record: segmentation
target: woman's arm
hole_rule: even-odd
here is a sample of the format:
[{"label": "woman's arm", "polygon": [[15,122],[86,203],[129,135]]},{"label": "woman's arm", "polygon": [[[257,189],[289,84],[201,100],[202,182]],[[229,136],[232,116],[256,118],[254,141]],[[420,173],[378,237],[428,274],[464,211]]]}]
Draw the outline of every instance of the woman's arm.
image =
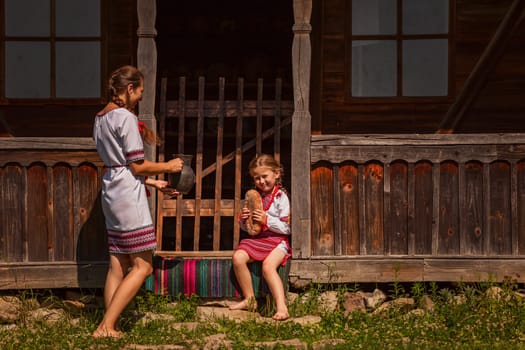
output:
[{"label": "woman's arm", "polygon": [[182,171],[183,162],[180,158],[176,158],[171,160],[167,162],[153,162],[146,160],[140,160],[129,164],[130,168],[134,175],[145,176],[151,176],[166,173],[171,173],[178,172]]}]

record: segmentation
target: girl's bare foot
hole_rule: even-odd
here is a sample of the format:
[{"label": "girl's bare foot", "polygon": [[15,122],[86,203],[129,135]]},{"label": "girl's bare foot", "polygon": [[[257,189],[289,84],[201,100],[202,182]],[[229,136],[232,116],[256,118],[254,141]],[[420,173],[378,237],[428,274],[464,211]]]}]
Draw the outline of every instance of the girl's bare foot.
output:
[{"label": "girl's bare foot", "polygon": [[251,311],[253,312],[257,310],[257,303],[255,299],[256,298],[248,298],[250,299],[245,299],[240,302],[229,307],[230,310],[246,310]]},{"label": "girl's bare foot", "polygon": [[124,336],[124,333],[120,331],[114,330],[110,330],[106,328],[97,328],[92,335],[94,339],[95,338],[120,338]]},{"label": "girl's bare foot", "polygon": [[275,320],[279,321],[283,321],[288,319],[289,317],[289,315],[287,311],[285,312],[276,312],[273,316],[272,318]]}]

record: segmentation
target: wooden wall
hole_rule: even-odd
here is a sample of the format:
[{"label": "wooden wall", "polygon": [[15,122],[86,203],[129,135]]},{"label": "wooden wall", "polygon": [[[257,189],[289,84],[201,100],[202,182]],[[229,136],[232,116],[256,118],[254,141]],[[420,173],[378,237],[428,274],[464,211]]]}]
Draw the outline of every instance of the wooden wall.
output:
[{"label": "wooden wall", "polygon": [[69,138],[0,138],[0,289],[79,287],[102,287],[107,267],[108,252],[104,221],[99,195],[100,181],[103,170],[102,165],[91,139]]},{"label": "wooden wall", "polygon": [[[105,44],[102,48],[102,82],[103,99],[72,101],[51,101],[46,100],[41,103],[35,102],[28,104],[22,101],[10,102],[5,105],[0,104],[0,118],[4,118],[15,137],[91,137],[92,131],[93,117],[104,103],[107,77],[110,71],[124,64],[136,64],[137,26],[136,1],[118,0],[107,0],[102,2],[102,26],[102,33]],[[2,125],[0,125],[0,134],[2,131]]]},{"label": "wooden wall", "polygon": [[511,276],[524,280],[521,274],[525,263],[525,137],[521,134],[493,134],[431,135],[394,134],[390,135],[321,135],[312,137],[311,201],[312,205],[312,249],[309,261],[298,260],[292,268],[293,275],[325,282],[329,282],[328,269],[334,282],[388,281],[397,273],[399,279],[411,281],[478,281],[492,277],[498,279]]},{"label": "wooden wall", "polygon": [[[334,133],[432,133],[438,131],[441,122],[462,91],[474,68],[501,24],[513,2],[512,0],[453,0],[452,19],[452,59],[449,63],[453,80],[449,98],[416,102],[405,101],[361,103],[356,99],[345,99],[345,90],[348,85],[348,62],[347,57],[351,52],[345,39],[349,34],[349,22],[351,14],[351,0],[325,0],[314,2],[312,25],[312,115],[314,132],[327,134]],[[515,20],[521,23],[512,34],[508,33],[510,39],[501,55],[491,56],[484,64],[485,71],[481,80],[481,88],[474,94],[472,103],[453,132],[460,133],[491,132],[525,132],[524,114],[525,108],[525,69],[523,63],[525,59],[525,23],[523,19],[523,6],[519,5]],[[470,85],[468,89],[478,89]]]}]

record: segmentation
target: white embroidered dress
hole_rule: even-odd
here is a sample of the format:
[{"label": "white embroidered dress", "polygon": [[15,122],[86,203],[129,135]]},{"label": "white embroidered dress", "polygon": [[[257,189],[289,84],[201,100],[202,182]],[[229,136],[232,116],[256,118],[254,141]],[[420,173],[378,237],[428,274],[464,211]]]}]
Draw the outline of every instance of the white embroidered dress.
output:
[{"label": "white embroidered dress", "polygon": [[93,136],[98,152],[106,167],[106,172],[103,177],[102,196],[102,206],[105,218],[110,253],[122,253],[127,254],[156,249],[155,231],[149,209],[143,176],[135,176],[129,167],[130,163],[144,159],[144,146],[138,127],[138,121],[136,116],[124,108],[117,108],[106,113],[95,117]]}]

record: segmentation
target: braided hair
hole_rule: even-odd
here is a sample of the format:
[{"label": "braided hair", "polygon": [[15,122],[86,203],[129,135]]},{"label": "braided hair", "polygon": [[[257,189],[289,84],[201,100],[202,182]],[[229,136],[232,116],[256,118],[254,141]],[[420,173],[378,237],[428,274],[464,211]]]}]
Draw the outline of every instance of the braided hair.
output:
[{"label": "braided hair", "polygon": [[132,84],[133,89],[138,88],[142,83],[144,79],[143,75],[138,68],[130,65],[126,65],[119,68],[112,72],[109,79],[108,84],[108,92],[109,94],[108,99],[115,104],[120,107],[128,108],[129,101],[124,101],[118,96],[125,92],[129,84]]}]

